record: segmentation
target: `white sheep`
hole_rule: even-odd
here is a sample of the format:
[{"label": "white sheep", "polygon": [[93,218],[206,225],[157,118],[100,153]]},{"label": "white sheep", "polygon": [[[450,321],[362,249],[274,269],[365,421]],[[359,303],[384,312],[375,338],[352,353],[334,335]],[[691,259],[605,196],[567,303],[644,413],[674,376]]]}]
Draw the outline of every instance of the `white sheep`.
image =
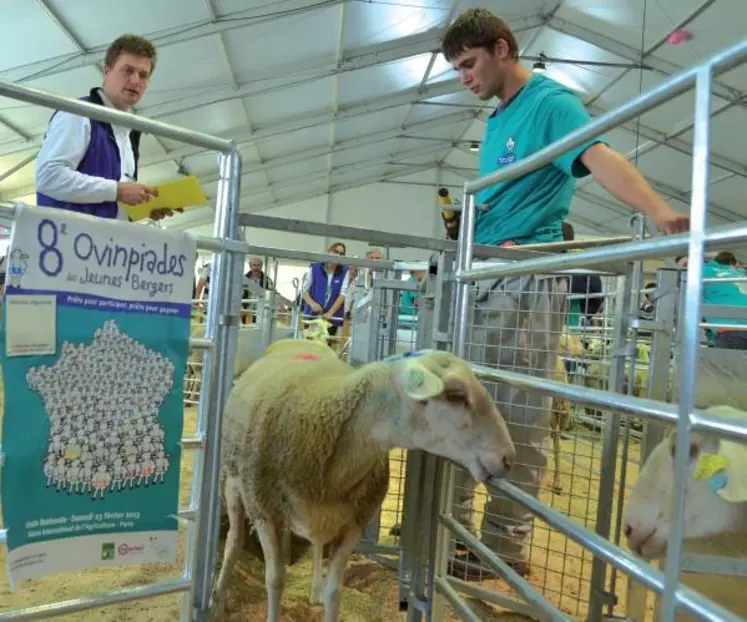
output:
[{"label": "white sheep", "polygon": [[[685,495],[683,552],[687,554],[703,554],[742,558],[747,554],[747,445],[720,438],[708,433],[695,432],[691,437]],[[629,548],[635,553],[646,559],[665,559],[670,525],[675,439],[673,435],[657,445],[641,469],[638,479],[634,485],[625,509],[624,531]],[[743,578],[707,574],[680,573],[680,582],[695,590],[725,609],[743,617],[747,617],[747,601],[743,596],[747,581]],[[747,412],[728,406],[714,406],[705,411],[712,414],[737,417],[747,421]],[[681,612],[676,617],[677,621],[694,620],[692,616]]]},{"label": "white sheep", "polygon": [[268,604],[267,622],[278,622],[292,532],[310,541],[313,547],[313,571],[310,599],[313,604],[322,602],[322,558],[325,545],[332,544],[324,597],[326,622],[338,621],[344,567],[353,548],[386,496],[389,480],[389,451],[396,447],[425,450],[462,464],[478,482],[505,474],[516,454],[504,422],[490,397],[464,361],[447,352],[429,352],[400,356],[362,366],[355,370],[325,345],[305,340],[284,340],[276,342],[241,376],[231,391],[224,415],[221,485],[229,520],[223,563],[215,588],[213,602],[219,606],[243,540],[244,511],[255,527],[263,550]]},{"label": "white sheep", "polygon": [[[708,433],[696,432],[691,435],[691,440],[686,487],[684,539],[700,538],[723,533],[747,531],[747,445],[716,437]],[[624,532],[630,549],[642,557],[650,559],[664,558],[669,532],[673,478],[675,434],[656,445],[643,467],[626,503]],[[714,415],[738,417],[747,420],[747,413],[729,406],[713,406],[705,411]]]},{"label": "white sheep", "polygon": [[[187,363],[185,382],[185,401],[190,402],[196,402],[199,394],[199,386],[202,370],[204,355],[204,351],[200,349],[195,349],[190,351]],[[190,329],[190,338],[194,339],[201,338],[205,338],[206,324],[193,324]]]}]

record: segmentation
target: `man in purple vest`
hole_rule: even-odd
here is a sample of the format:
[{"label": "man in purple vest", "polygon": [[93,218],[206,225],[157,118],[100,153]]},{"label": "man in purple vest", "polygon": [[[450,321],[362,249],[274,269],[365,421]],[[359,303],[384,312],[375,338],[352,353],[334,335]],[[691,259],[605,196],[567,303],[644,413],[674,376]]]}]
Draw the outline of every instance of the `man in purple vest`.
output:
[{"label": "man in purple vest", "polygon": [[[52,117],[38,156],[36,176],[37,202],[39,206],[55,207],[105,218],[129,220],[126,213],[118,207],[118,202],[134,206],[158,194],[154,188],[137,182],[140,137],[140,132],[57,110]],[[93,89],[82,100],[128,112],[140,101],[147,87],[156,63],[156,49],[150,41],[136,35],[124,35],[112,43],[105,56],[103,87]],[[158,210],[151,213],[151,217],[156,220],[171,214],[171,210]]]}]

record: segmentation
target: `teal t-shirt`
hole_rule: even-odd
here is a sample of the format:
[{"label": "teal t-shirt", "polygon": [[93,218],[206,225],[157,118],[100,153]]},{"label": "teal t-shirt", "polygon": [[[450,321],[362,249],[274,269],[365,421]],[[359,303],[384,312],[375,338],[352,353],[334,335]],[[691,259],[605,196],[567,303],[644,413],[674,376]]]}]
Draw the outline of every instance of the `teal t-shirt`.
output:
[{"label": "teal t-shirt", "polygon": [[[474,243],[490,245],[499,245],[507,241],[523,244],[562,241],[562,223],[569,213],[576,179],[590,174],[579,158],[589,146],[605,140],[598,138],[589,141],[530,174],[486,188],[476,195],[477,204],[487,205],[489,209],[477,211]],[[504,106],[498,106],[487,120],[479,158],[480,177],[530,156],[590,122],[590,116],[577,95],[565,87],[543,75],[533,74],[521,90]]]},{"label": "teal t-shirt", "polygon": [[[725,282],[719,283],[711,282],[703,284],[702,304],[742,307],[747,307],[747,282]],[[734,278],[745,277],[745,273],[741,270],[732,266],[721,264],[715,261],[711,261],[703,264],[703,279],[718,278]],[[706,317],[705,321],[709,323],[741,326],[747,324],[744,319],[730,318]],[[715,332],[719,329],[709,329],[709,333]]]},{"label": "teal t-shirt", "polygon": [[[415,300],[417,299],[419,292],[406,290],[401,292],[399,306],[399,314],[402,315],[417,316],[417,308],[415,305]],[[410,276],[406,282],[418,284],[419,283],[415,277]]]}]

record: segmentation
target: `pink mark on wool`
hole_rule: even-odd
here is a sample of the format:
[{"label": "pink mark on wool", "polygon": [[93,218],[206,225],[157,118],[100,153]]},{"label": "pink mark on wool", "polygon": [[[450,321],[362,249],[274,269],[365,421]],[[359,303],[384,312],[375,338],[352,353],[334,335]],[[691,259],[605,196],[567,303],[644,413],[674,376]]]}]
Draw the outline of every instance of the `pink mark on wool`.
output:
[{"label": "pink mark on wool", "polygon": [[668,37],[667,40],[670,45],[679,45],[679,44],[691,41],[693,38],[693,34],[690,30],[683,29],[673,31]]},{"label": "pink mark on wool", "polygon": [[298,360],[302,360],[315,361],[320,360],[321,357],[319,355],[308,353],[303,353],[295,355],[291,358]]}]

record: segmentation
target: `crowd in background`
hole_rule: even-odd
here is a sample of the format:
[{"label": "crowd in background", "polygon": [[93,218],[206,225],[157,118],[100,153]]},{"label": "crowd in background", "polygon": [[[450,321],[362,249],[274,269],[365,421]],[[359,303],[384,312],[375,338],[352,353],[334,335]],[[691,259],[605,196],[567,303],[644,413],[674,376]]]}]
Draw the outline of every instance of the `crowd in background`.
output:
[{"label": "crowd in background", "polygon": [[[296,293],[296,301],[305,320],[323,317],[329,322],[329,333],[331,337],[337,336],[347,320],[351,320],[356,301],[370,286],[369,271],[347,264],[342,260],[347,254],[347,246],[341,242],[335,242],[326,249],[328,254],[340,257],[340,261],[312,263],[305,274]],[[732,252],[723,251],[713,256],[707,256],[704,266],[703,304],[747,307],[747,281],[741,282],[734,279],[747,278],[747,266],[739,261]],[[601,322],[606,298],[600,277],[596,275],[576,275],[569,280],[569,297],[567,325],[572,328]],[[704,342],[719,348],[747,350],[747,319],[703,316],[702,321],[711,325],[703,330]],[[253,300],[264,292],[273,290],[275,286],[263,269],[263,260],[258,257],[252,257],[244,277],[242,300],[242,323],[249,324],[255,322],[257,317]],[[402,291],[399,300],[400,327],[415,328],[420,295],[420,289]],[[658,294],[655,282],[647,282],[641,294],[638,318],[645,321],[654,321]],[[210,263],[206,263],[200,269],[194,285],[194,295],[204,310],[210,283]],[[422,283],[426,271],[411,271],[405,281],[418,285]],[[371,248],[364,255],[365,259],[380,260],[385,256],[380,248]],[[687,256],[678,256],[675,261],[677,267],[685,276],[687,272]],[[574,237],[573,227],[568,223],[563,223],[564,241],[572,241]],[[5,280],[4,262],[0,259],[0,283]],[[638,334],[650,334],[649,330],[642,326]]]}]

